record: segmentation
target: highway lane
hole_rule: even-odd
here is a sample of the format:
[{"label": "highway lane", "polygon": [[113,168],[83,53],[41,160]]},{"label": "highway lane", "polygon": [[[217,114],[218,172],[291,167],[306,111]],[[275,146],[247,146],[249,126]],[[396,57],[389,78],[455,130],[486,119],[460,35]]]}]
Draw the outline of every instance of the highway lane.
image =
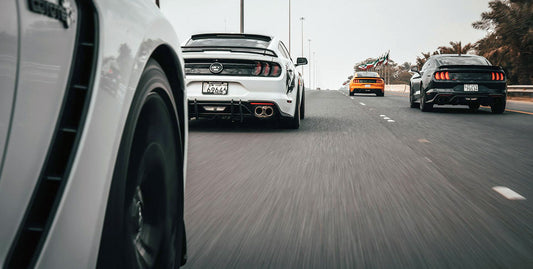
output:
[{"label": "highway lane", "polygon": [[[281,130],[272,125],[255,122],[242,124],[207,120],[191,121],[190,128],[189,161],[185,209],[189,248],[189,261],[185,268],[531,268],[533,264],[533,191],[531,181],[533,177],[533,115],[507,112],[502,115],[493,115],[483,109],[476,113],[453,107],[438,108],[435,112],[425,113],[409,108],[406,97],[391,95],[380,97],[362,95],[351,98],[339,91],[309,91],[307,95],[307,116],[299,130]],[[495,186],[508,187],[528,200],[510,200],[493,190]]]}]

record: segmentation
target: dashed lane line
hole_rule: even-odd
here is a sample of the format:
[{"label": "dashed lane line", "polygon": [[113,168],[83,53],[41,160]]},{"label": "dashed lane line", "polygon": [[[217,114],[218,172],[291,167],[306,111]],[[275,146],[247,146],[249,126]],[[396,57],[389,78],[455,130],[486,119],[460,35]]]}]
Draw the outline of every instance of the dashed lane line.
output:
[{"label": "dashed lane line", "polygon": [[501,186],[496,186],[492,188],[492,189],[500,194],[506,198],[510,200],[525,200],[527,199],[523,196],[514,191],[509,188]]},{"label": "dashed lane line", "polygon": [[367,105],[361,102],[360,103],[361,105],[365,106]]}]

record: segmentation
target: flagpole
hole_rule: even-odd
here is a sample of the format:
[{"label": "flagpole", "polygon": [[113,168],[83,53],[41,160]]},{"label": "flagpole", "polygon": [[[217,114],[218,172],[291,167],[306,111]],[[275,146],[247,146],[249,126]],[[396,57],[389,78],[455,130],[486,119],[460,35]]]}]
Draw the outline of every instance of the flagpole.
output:
[{"label": "flagpole", "polygon": [[289,0],[289,10],[288,8],[289,12],[289,21],[288,25],[289,29],[289,37],[288,41],[289,49],[289,56],[291,53],[291,0]]},{"label": "flagpole", "polygon": [[240,3],[240,33],[244,33],[244,0],[241,0]]}]

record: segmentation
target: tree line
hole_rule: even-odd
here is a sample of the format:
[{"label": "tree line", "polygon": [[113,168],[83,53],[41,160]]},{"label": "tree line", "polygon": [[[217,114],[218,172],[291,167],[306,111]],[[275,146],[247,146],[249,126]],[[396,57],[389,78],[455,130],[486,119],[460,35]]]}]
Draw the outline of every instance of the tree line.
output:
[{"label": "tree line", "polygon": [[[474,54],[484,56],[494,65],[502,66],[507,75],[509,84],[522,85],[533,85],[533,0],[494,0],[489,2],[489,10],[481,14],[481,19],[471,24],[473,28],[486,31],[487,35],[477,42],[464,44],[460,41],[451,41],[448,45],[440,46],[433,52],[424,52],[416,58],[416,64],[420,69],[430,56],[438,54]],[[409,84],[410,75],[409,71],[411,63],[396,64],[391,58],[387,66],[371,70],[381,73],[387,71],[391,76],[389,83],[394,84]],[[374,60],[372,57],[355,65],[354,69],[362,63]]]},{"label": "tree line", "polygon": [[422,53],[421,57],[417,57],[416,63],[420,68],[431,55],[440,54],[475,54],[483,56],[489,60],[492,64],[502,66],[506,73],[510,84],[516,84],[529,85],[533,83],[533,0],[495,0],[489,2],[489,11],[483,12],[480,20],[473,23],[473,28],[487,31],[487,35],[480,40],[474,43],[469,43],[464,45],[460,42],[450,42],[448,46],[442,46],[433,52]]}]

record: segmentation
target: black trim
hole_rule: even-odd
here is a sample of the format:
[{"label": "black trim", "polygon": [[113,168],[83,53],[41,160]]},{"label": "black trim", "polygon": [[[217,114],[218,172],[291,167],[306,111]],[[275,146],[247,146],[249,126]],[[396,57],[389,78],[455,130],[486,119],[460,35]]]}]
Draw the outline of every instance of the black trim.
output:
[{"label": "black trim", "polygon": [[272,41],[272,37],[263,35],[252,34],[230,33],[210,33],[206,34],[200,34],[192,35],[191,38],[193,40],[201,39],[218,38],[229,38],[238,39],[236,38],[243,39],[254,39],[268,42]]},{"label": "black trim", "polygon": [[278,57],[276,53],[272,50],[268,49],[253,47],[228,46],[182,46],[182,53],[194,52],[215,51],[229,51],[235,53],[247,53],[256,54],[274,57]]},{"label": "black trim", "polygon": [[[288,114],[282,112],[276,102],[262,100],[246,101],[242,101],[238,99],[233,99],[229,101],[199,101],[195,99],[188,101],[189,119],[195,118],[197,119],[202,118],[223,117],[227,117],[232,120],[243,122],[245,118],[256,118],[253,113],[255,106],[251,103],[274,103],[273,107],[275,112],[273,117],[264,120],[282,117],[288,117]],[[206,111],[202,106],[223,106],[227,108],[223,111]]]},{"label": "black trim", "polygon": [[76,45],[74,50],[69,81],[64,97],[56,128],[43,167],[17,235],[12,245],[4,266],[6,268],[28,268],[34,266],[40,254],[64,191],[82,134],[93,86],[97,58],[98,24],[96,10],[91,1],[75,0],[78,8]]}]

